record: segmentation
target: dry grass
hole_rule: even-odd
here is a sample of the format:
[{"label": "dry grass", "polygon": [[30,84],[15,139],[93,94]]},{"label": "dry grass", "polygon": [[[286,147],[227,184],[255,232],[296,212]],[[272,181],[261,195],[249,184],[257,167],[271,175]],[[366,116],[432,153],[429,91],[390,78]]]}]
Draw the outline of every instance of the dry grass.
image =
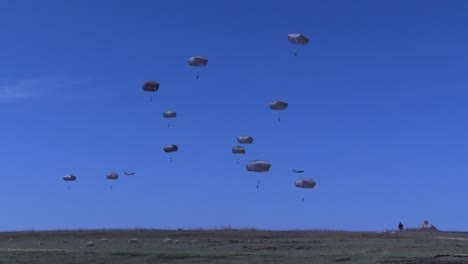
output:
[{"label": "dry grass", "polygon": [[[148,229],[114,230],[75,230],[7,232],[0,233],[0,263],[38,263],[59,264],[68,263],[72,264],[85,263],[124,263],[128,264],[137,263],[468,263],[468,234],[463,233],[441,232],[427,233],[415,232],[387,233],[328,231],[273,231],[249,229],[235,229],[228,226],[213,230],[152,230]],[[85,247],[88,241],[93,241],[93,247]],[[137,239],[138,243],[129,243],[133,239]]]}]

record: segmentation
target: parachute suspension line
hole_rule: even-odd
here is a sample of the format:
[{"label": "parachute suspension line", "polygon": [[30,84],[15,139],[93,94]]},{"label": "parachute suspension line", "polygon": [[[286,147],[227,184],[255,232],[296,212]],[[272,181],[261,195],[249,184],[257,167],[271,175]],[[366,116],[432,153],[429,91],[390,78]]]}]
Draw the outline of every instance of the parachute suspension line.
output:
[{"label": "parachute suspension line", "polygon": [[294,56],[297,56],[299,52],[299,50],[298,49],[294,49]]},{"label": "parachute suspension line", "polygon": [[196,79],[200,79],[199,78],[201,74],[203,69],[199,68],[198,67],[196,74]]}]

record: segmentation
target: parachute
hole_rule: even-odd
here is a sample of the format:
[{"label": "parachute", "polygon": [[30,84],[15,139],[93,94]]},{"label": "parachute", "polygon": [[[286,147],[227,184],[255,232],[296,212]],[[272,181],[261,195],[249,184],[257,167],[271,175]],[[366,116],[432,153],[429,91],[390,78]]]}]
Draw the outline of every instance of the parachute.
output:
[{"label": "parachute", "polygon": [[[159,90],[160,84],[158,82],[154,81],[147,81],[143,86],[143,91],[150,92],[155,92]],[[152,96],[150,96],[150,101],[152,101]]]},{"label": "parachute", "polygon": [[124,172],[124,174],[130,176],[131,175],[135,175],[135,172]]},{"label": "parachute", "polygon": [[418,230],[423,231],[438,231],[438,229],[428,221],[425,221],[420,225]]},{"label": "parachute", "polygon": [[295,186],[299,188],[314,188],[316,184],[316,182],[311,179],[307,178],[299,178],[301,179],[297,179],[295,183]]},{"label": "parachute", "polygon": [[[188,63],[190,66],[197,67],[203,67],[207,66],[208,62],[208,59],[200,56],[193,56],[188,59]],[[199,72],[197,72],[197,74],[196,78],[198,79],[199,77]]]},{"label": "parachute", "polygon": [[283,110],[287,108],[288,107],[288,103],[284,101],[278,100],[279,101],[275,101],[269,104],[270,109],[275,110]]},{"label": "parachute", "polygon": [[173,152],[177,152],[178,150],[178,146],[173,144],[169,145],[168,145],[163,148],[164,152],[168,153]]},{"label": "parachute", "polygon": [[307,45],[309,41],[309,39],[305,36],[303,34],[297,33],[291,33],[289,34],[288,35],[288,41],[293,44],[300,45]]},{"label": "parachute", "polygon": [[73,175],[65,175],[67,176],[63,176],[63,180],[68,181],[76,181],[77,177]]},{"label": "parachute", "polygon": [[258,172],[267,172],[270,170],[271,166],[271,164],[265,161],[261,160],[255,160],[248,162],[246,165],[247,171]]},{"label": "parachute", "polygon": [[244,154],[246,153],[246,149],[244,147],[240,146],[236,146],[232,148],[232,153],[235,154]]},{"label": "parachute", "polygon": [[200,56],[193,56],[188,59],[188,63],[190,66],[201,67],[203,66],[207,66],[208,62],[208,59]]},{"label": "parachute", "polygon": [[[292,34],[288,34],[288,41],[293,44],[298,45],[307,45],[309,41],[309,39],[305,36],[303,34],[297,33],[290,33]],[[298,49],[295,49],[294,53],[296,57],[298,53]]]},{"label": "parachute", "polygon": [[117,180],[119,176],[118,175],[117,173],[113,172],[110,173],[106,175],[106,179],[111,180]]},{"label": "parachute", "polygon": [[252,144],[253,142],[253,138],[249,136],[239,136],[238,135],[237,140],[240,144]]},{"label": "parachute", "polygon": [[[284,101],[278,100],[279,101],[275,101],[269,104],[270,109],[273,110],[277,110],[277,111],[286,109],[288,107],[288,103]],[[278,114],[278,121],[280,121],[280,117]]]},{"label": "parachute", "polygon": [[176,116],[176,112],[174,111],[167,111],[163,112],[163,117],[168,118],[175,118]]},{"label": "parachute", "polygon": [[305,171],[303,170],[297,170],[293,169],[293,172],[298,173],[302,173]]}]

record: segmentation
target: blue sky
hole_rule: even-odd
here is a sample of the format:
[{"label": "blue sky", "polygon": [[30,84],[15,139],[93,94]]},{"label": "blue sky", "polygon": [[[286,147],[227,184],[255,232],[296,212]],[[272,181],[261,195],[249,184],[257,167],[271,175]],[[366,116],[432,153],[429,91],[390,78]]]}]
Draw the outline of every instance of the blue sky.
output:
[{"label": "blue sky", "polygon": [[[217,228],[228,226],[243,228],[379,230],[393,228],[401,221],[407,226],[416,226],[426,219],[444,230],[468,230],[466,207],[468,179],[467,71],[468,67],[468,3],[464,1],[246,1],[82,1],[3,1],[0,5],[0,118],[3,122],[0,132],[0,190],[0,230],[87,228]],[[238,135],[250,135],[255,139],[238,165],[231,151]],[[294,46],[287,41],[287,33],[301,32],[310,38],[309,45],[300,47],[299,56],[293,56]],[[273,164],[269,173],[246,172],[245,161],[261,158]],[[187,58],[198,55],[208,57],[209,63],[195,79],[197,69],[188,66]],[[150,103],[141,86],[149,79],[162,84]],[[303,176],[317,180],[316,189],[301,190],[294,186],[295,179]],[[286,100],[290,107],[280,113],[281,123],[267,105],[274,100]],[[161,113],[167,110],[176,110],[178,115],[169,128]],[[170,155],[161,151],[166,144],[177,144],[180,152]],[[66,174],[78,175],[70,190],[62,178]],[[115,183],[104,178],[111,170],[121,174]],[[304,175],[294,174],[291,169],[304,169]],[[134,176],[123,175],[123,171],[136,171]],[[254,187],[261,180],[260,190]]]}]

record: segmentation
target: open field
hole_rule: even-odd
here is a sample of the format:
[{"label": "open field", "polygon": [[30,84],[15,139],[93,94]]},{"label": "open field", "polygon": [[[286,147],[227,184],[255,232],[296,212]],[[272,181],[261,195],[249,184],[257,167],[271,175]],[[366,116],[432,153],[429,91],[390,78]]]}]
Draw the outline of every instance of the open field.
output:
[{"label": "open field", "polygon": [[[79,231],[0,232],[0,264],[25,263],[37,264],[72,263],[124,264],[143,263],[295,263],[468,263],[468,233],[444,232],[398,232],[392,233],[320,231],[270,231],[248,230],[109,230],[85,230]],[[89,241],[93,241],[93,246],[86,246]]]}]

